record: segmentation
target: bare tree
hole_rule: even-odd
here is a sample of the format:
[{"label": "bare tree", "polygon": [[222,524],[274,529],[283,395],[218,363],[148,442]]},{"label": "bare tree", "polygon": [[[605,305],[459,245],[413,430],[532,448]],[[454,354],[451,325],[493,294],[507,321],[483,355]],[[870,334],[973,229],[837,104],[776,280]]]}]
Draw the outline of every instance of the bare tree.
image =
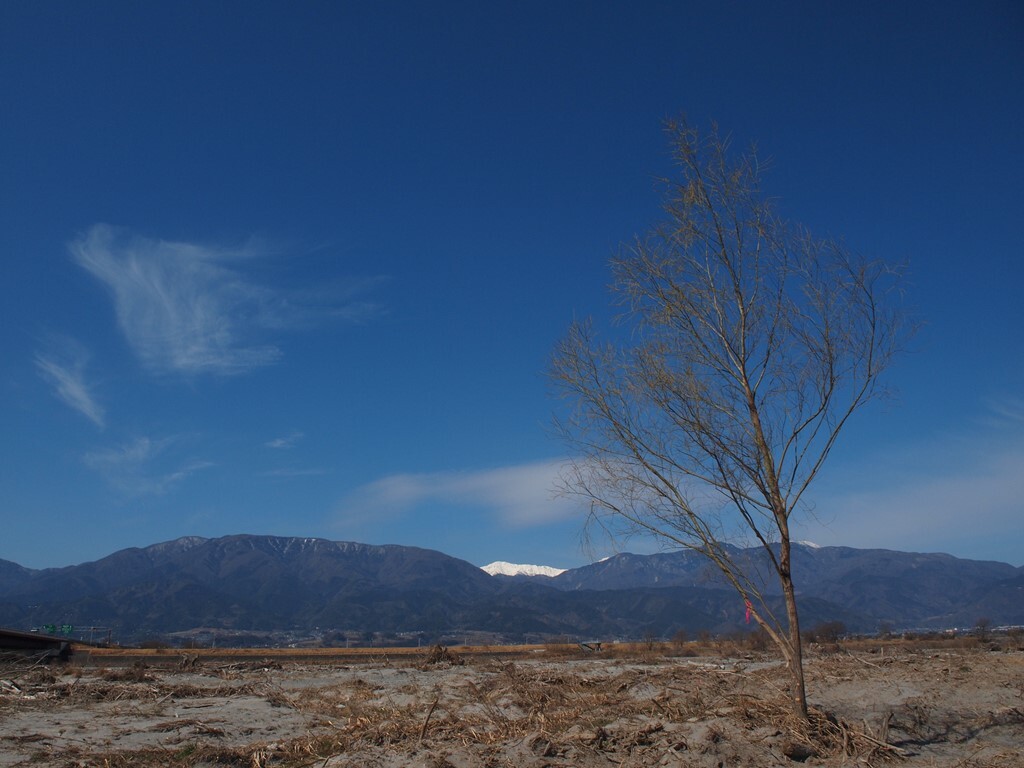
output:
[{"label": "bare tree", "polygon": [[980,641],[985,642],[988,638],[989,631],[993,621],[988,617],[980,617],[975,624],[975,631]]},{"label": "bare tree", "polygon": [[[705,555],[739,593],[751,615],[781,651],[790,670],[793,711],[807,718],[798,609],[792,569],[790,522],[852,413],[883,392],[879,380],[907,335],[898,294],[899,275],[882,264],[857,257],[837,241],[816,239],[779,219],[759,191],[760,165],[753,151],[733,158],[728,141],[714,127],[705,137],[682,121],[667,126],[682,180],[668,183],[666,222],[613,257],[613,294],[625,308],[622,318],[630,333],[617,332],[612,342],[598,342],[591,322],[576,322],[555,351],[552,373],[557,388],[572,404],[557,425],[576,455],[563,477],[565,491],[583,496],[590,504],[591,522],[617,534],[646,533]],[[761,562],[781,590],[786,615],[777,617],[768,599]],[[730,543],[758,543],[762,558],[751,558]]]}]

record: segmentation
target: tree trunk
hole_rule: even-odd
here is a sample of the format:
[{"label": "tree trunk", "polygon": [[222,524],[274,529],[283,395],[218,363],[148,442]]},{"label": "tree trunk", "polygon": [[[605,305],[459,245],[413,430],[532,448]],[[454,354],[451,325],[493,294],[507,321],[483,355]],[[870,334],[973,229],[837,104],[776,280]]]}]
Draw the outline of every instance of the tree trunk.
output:
[{"label": "tree trunk", "polygon": [[791,652],[788,658],[788,663],[791,680],[791,703],[795,714],[804,720],[808,719],[808,713],[803,665],[802,660],[802,644],[796,598],[789,566],[788,552],[787,551],[780,565],[785,566],[779,570],[787,612],[789,633],[789,644]]}]

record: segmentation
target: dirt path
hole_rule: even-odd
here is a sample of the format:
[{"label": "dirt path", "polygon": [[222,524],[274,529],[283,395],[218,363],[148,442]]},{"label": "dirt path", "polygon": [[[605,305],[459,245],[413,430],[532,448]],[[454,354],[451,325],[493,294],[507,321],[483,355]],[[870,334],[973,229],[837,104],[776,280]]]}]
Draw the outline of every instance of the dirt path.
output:
[{"label": "dirt path", "polygon": [[661,766],[756,768],[802,764],[810,766],[905,765],[915,768],[1016,768],[1024,766],[1024,653],[964,651],[899,653],[894,655],[840,653],[813,657],[808,661],[809,695],[816,714],[809,734],[785,710],[785,675],[777,663],[766,659],[618,659],[594,655],[567,659],[473,660],[465,664],[425,663],[425,657],[345,664],[201,661],[180,669],[137,666],[120,668],[0,669],[0,766],[272,766],[468,768],[472,766],[554,767]]}]

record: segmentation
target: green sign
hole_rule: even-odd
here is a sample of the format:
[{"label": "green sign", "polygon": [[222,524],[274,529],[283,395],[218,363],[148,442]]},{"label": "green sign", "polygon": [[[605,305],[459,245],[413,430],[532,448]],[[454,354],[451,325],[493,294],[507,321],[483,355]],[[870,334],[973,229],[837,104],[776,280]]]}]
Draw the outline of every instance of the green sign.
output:
[{"label": "green sign", "polygon": [[69,636],[73,634],[74,630],[74,626],[70,624],[63,624],[59,626],[54,623],[41,625],[44,632],[51,634],[57,634],[59,633],[65,636]]}]

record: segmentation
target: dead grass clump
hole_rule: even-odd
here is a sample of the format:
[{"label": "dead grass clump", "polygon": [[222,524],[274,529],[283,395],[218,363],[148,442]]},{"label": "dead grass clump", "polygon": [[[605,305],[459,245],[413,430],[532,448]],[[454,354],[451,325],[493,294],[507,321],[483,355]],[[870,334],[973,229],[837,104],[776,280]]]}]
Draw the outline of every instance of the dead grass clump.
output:
[{"label": "dead grass clump", "polygon": [[77,680],[72,682],[53,686],[46,690],[46,697],[74,703],[82,703],[112,701],[154,701],[160,698],[157,687],[151,684],[111,682],[107,681],[96,681],[86,682],[82,680]]},{"label": "dead grass clump", "polygon": [[455,652],[439,644],[436,644],[429,649],[422,663],[423,667],[441,664],[445,664],[453,666],[460,666],[464,664],[464,660]]},{"label": "dead grass clump", "polygon": [[648,719],[655,718],[655,725],[662,720],[679,722],[686,716],[688,708],[676,693],[665,687],[673,678],[658,679],[640,670],[631,670],[607,677],[576,674],[505,664],[500,666],[498,674],[488,676],[478,683],[467,681],[465,688],[467,694],[458,711],[458,721],[478,743],[489,744],[504,740],[525,738],[535,732],[593,748],[595,743],[616,742],[633,735],[609,735],[604,728],[610,723],[635,721],[649,725]]},{"label": "dead grass clump", "polygon": [[787,737],[782,746],[784,754],[791,760],[802,762],[812,757],[832,758],[839,757],[853,757],[859,762],[867,763],[874,759],[892,760],[904,757],[906,753],[901,749],[888,743],[887,738],[890,719],[886,717],[877,736],[855,728],[832,714],[812,707],[808,710],[808,719],[804,720],[793,713],[789,703],[785,698],[764,699],[749,697],[742,708],[747,720],[759,724],[770,724],[784,733]]},{"label": "dead grass clump", "polygon": [[264,684],[256,687],[254,691],[260,695],[273,707],[281,707],[294,708],[296,705],[292,698],[278,685]]},{"label": "dead grass clump", "polygon": [[33,686],[48,686],[57,683],[58,678],[49,668],[36,668],[20,676],[19,682]]},{"label": "dead grass clump", "polygon": [[[193,768],[199,765],[233,766],[237,768],[263,768],[268,764],[255,759],[262,750],[249,747],[232,748],[195,742],[173,747],[152,747],[134,750],[102,752],[86,751],[75,746],[63,747],[58,755],[49,750],[38,751],[31,762],[42,765],[66,765],[78,768]],[[59,758],[59,762],[54,762],[54,758]]]},{"label": "dead grass clump", "polygon": [[181,655],[178,664],[178,668],[181,670],[194,670],[200,668],[202,664],[197,654],[186,654]]},{"label": "dead grass clump", "polygon": [[153,725],[147,730],[167,733],[185,730],[189,730],[194,733],[215,736],[225,736],[225,730],[209,725],[197,719],[191,718],[177,718],[175,719]]},{"label": "dead grass clump", "polygon": [[46,687],[43,691],[48,698],[77,703],[121,701],[150,702],[169,699],[192,699],[208,697],[230,697],[254,694],[260,695],[261,683],[249,683],[238,685],[199,686],[188,684],[173,684],[167,683],[154,676],[145,678],[147,682],[124,682],[107,680],[101,675],[99,679],[83,678]]},{"label": "dead grass clump", "polygon": [[[274,761],[304,760],[311,758],[321,759],[353,750],[359,746],[387,746],[408,745],[421,740],[425,722],[436,706],[436,702],[427,713],[415,705],[373,704],[351,698],[337,697],[329,708],[322,703],[315,710],[331,718],[321,723],[332,728],[327,733],[313,734],[275,744]],[[304,711],[310,712],[308,699],[296,705]]]},{"label": "dead grass clump", "polygon": [[272,659],[255,660],[238,662],[220,668],[236,672],[249,672],[254,671],[261,672],[265,672],[273,670],[282,670],[283,666],[280,662]]},{"label": "dead grass clump", "polygon": [[142,662],[137,662],[131,666],[117,669],[109,669],[105,668],[100,671],[99,676],[101,679],[109,682],[139,683],[154,682],[157,678],[149,671],[149,667]]},{"label": "dead grass clump", "polygon": [[10,676],[19,672],[45,665],[49,665],[54,662],[54,658],[49,652],[31,653],[0,651],[0,672],[5,676]]}]

